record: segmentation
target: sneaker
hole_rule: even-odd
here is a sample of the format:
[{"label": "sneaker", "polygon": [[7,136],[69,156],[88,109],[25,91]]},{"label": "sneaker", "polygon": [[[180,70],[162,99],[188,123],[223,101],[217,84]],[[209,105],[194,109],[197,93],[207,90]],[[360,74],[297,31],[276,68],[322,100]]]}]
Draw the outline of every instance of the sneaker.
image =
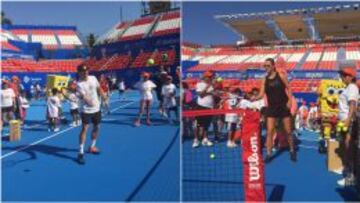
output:
[{"label": "sneaker", "polygon": [[73,127],[77,126],[76,122],[75,121],[71,123],[70,126]]},{"label": "sneaker", "polygon": [[151,124],[152,124],[150,120],[147,120],[146,123],[149,127]]},{"label": "sneaker", "polygon": [[205,137],[202,141],[202,145],[207,146],[209,147],[213,145],[213,143],[206,138]]},{"label": "sneaker", "polygon": [[137,127],[139,127],[141,125],[140,120],[138,120],[134,122],[134,126]]},{"label": "sneaker", "polygon": [[84,154],[78,154],[77,161],[80,165],[84,165],[85,163]]},{"label": "sneaker", "polygon": [[56,128],[55,127],[54,132],[56,132],[60,131],[60,128]]},{"label": "sneaker", "polygon": [[297,160],[296,152],[294,151],[292,152],[290,152],[290,160],[294,162],[298,161]]},{"label": "sneaker", "polygon": [[95,154],[100,154],[100,152],[98,148],[94,147],[89,147],[88,152],[88,153]]},{"label": "sneaker", "polygon": [[48,128],[48,132],[51,132],[53,130],[50,128]]},{"label": "sneaker", "polygon": [[267,154],[264,159],[265,164],[266,163],[270,163],[271,161],[271,157],[272,159],[271,155]]},{"label": "sneaker", "polygon": [[339,186],[344,187],[345,185],[345,181],[346,183],[345,178],[343,178],[339,180],[338,179],[337,183]]},{"label": "sneaker", "polygon": [[192,146],[194,148],[196,148],[200,146],[200,144],[199,140],[195,139]]},{"label": "sneaker", "polygon": [[232,141],[228,140],[227,143],[227,147],[230,148],[235,148],[236,146],[236,144]]}]

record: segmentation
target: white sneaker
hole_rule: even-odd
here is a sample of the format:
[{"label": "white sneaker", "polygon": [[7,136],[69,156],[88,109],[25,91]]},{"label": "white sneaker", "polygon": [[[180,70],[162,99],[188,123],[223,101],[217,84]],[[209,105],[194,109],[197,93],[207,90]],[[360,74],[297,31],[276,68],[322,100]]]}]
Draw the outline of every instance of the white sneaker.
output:
[{"label": "white sneaker", "polygon": [[206,138],[205,137],[202,141],[202,145],[210,147],[211,146],[213,146],[213,143]]},{"label": "white sneaker", "polygon": [[196,148],[200,146],[200,144],[199,140],[195,139],[192,146],[194,148]]},{"label": "white sneaker", "polygon": [[55,127],[54,132],[56,132],[60,131],[60,128],[56,128]]},{"label": "white sneaker", "polygon": [[77,126],[76,122],[75,121],[71,123],[70,126],[72,127]]},{"label": "white sneaker", "polygon": [[338,179],[337,183],[339,186],[344,187],[345,185],[345,178],[343,178],[339,180]]},{"label": "white sneaker", "polygon": [[337,184],[342,187],[349,186],[353,186],[355,185],[355,181],[354,176],[349,176],[351,177],[346,177],[341,179],[337,181]]},{"label": "white sneaker", "polygon": [[235,148],[236,146],[237,145],[233,142],[229,140],[227,142],[227,147],[230,148]]}]

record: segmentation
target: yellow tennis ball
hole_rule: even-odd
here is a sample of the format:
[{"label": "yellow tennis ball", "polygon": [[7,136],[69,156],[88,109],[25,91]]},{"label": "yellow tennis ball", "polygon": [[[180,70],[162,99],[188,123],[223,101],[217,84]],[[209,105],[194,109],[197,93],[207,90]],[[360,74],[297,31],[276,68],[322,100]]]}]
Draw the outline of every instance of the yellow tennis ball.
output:
[{"label": "yellow tennis ball", "polygon": [[213,153],[211,153],[210,156],[211,159],[215,159],[215,154]]},{"label": "yellow tennis ball", "polygon": [[147,64],[150,65],[154,65],[155,63],[154,59],[150,58],[149,60],[148,58]]}]

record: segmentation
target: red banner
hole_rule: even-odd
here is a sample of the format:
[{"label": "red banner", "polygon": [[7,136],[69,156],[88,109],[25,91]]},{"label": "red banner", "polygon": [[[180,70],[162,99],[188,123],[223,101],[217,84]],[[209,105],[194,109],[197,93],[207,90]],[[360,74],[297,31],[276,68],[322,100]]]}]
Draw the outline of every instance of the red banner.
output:
[{"label": "red banner", "polygon": [[242,155],[243,163],[244,186],[245,194],[245,202],[265,202],[266,200],[264,181],[264,165],[261,150],[260,120],[260,113],[252,111],[246,111],[243,120],[242,139],[243,157]]}]

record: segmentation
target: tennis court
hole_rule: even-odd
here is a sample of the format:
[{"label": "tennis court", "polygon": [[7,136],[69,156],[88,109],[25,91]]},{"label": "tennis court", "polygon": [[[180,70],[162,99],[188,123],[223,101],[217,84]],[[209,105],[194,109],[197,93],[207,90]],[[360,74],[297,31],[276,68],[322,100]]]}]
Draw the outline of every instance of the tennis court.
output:
[{"label": "tennis court", "polygon": [[[175,125],[169,125],[165,119],[161,118],[157,110],[157,102],[152,106],[153,126],[143,125],[137,128],[133,127],[133,122],[137,115],[140,97],[136,91],[126,92],[126,100],[120,100],[117,94],[111,95],[111,114],[103,116],[97,145],[101,151],[100,155],[85,154],[86,165],[79,165],[76,161],[78,150],[78,137],[81,127],[71,127],[67,124],[62,124],[59,132],[48,132],[45,117],[46,106],[44,100],[33,102],[28,112],[26,126],[22,131],[22,140],[15,142],[9,142],[8,129],[4,129],[2,140],[2,184],[7,186],[2,189],[2,201],[9,201],[127,201],[155,201],[159,200],[168,201],[178,201],[180,196],[179,177],[179,159],[179,127]],[[68,103],[64,103],[63,107],[67,120],[71,120]],[[90,137],[88,133],[86,148],[90,145]]]}]

